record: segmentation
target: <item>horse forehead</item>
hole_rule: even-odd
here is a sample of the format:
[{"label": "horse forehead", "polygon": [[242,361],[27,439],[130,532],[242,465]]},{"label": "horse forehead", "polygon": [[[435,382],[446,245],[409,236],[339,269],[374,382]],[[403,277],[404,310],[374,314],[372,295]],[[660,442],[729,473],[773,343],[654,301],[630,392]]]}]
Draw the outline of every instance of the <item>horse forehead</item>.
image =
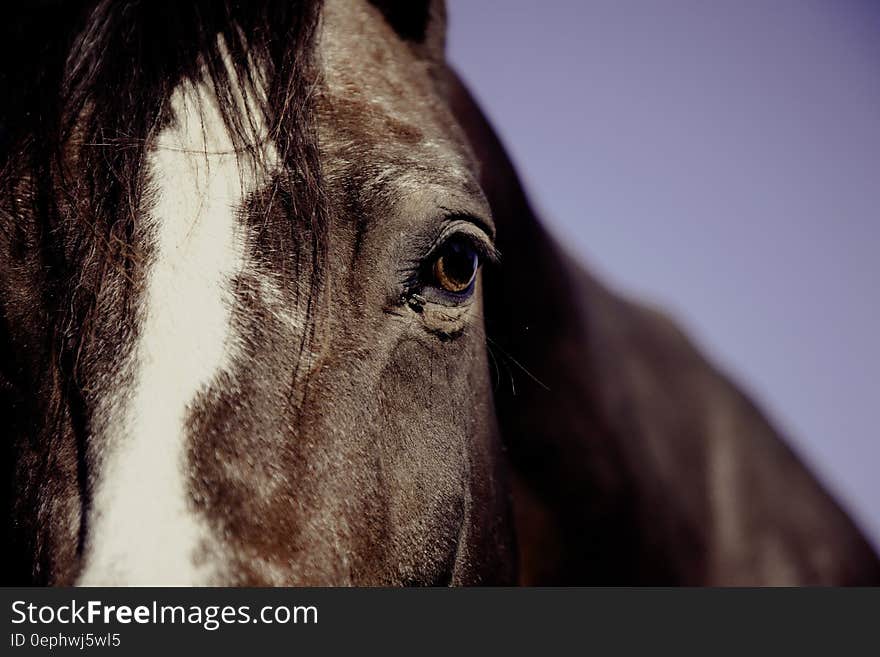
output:
[{"label": "horse forehead", "polygon": [[431,162],[429,177],[434,180],[440,171],[454,183],[473,182],[474,165],[456,123],[440,94],[431,72],[431,62],[417,56],[394,32],[377,9],[368,3],[343,0],[327,0],[324,6],[321,32],[317,44],[317,57],[321,70],[322,86],[317,101],[319,138],[323,149],[337,160],[324,163],[331,171],[341,161],[344,166],[357,166],[353,152],[363,156],[360,161],[399,169],[412,175],[413,163]]}]

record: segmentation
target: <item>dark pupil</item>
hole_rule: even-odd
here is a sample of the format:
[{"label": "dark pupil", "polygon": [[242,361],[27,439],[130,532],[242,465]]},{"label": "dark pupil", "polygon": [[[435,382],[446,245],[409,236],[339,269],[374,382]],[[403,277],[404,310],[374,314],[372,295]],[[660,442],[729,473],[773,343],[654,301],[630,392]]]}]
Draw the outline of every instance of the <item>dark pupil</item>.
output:
[{"label": "dark pupil", "polygon": [[450,281],[460,286],[465,286],[469,284],[473,276],[478,264],[478,257],[472,247],[466,243],[454,242],[446,247],[442,256],[443,260],[443,269],[446,276]]}]

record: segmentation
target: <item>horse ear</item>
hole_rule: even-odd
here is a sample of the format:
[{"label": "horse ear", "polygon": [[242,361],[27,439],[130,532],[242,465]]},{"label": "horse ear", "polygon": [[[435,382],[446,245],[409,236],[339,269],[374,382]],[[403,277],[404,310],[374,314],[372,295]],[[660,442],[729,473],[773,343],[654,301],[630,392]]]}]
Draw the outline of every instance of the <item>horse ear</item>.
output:
[{"label": "horse ear", "polygon": [[446,19],[445,0],[369,0],[381,12],[387,22],[401,38],[437,61],[442,61],[445,45]]},{"label": "horse ear", "polygon": [[523,583],[711,583],[722,584],[867,583],[880,581],[880,562],[858,530],[784,444],[755,406],[708,363],[664,314],[616,296],[591,276],[546,233],[530,206],[507,155],[476,103],[451,71],[446,86],[452,108],[481,166],[481,181],[497,225],[501,267],[486,271],[484,292],[487,342],[499,370],[494,395],[500,428],[509,458],[513,504],[520,554],[520,578]]}]

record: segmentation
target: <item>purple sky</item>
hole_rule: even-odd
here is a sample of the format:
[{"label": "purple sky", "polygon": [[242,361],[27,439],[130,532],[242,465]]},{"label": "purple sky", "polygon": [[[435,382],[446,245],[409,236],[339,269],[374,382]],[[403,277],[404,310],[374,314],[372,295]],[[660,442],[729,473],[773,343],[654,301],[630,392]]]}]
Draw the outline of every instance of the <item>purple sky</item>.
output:
[{"label": "purple sky", "polygon": [[498,127],[546,221],[598,272],[619,289],[661,302],[678,317],[713,358],[753,393],[801,454],[880,546],[880,439],[877,416],[880,405],[880,67],[880,3],[850,0],[602,1],[448,0],[451,24],[449,54]]}]

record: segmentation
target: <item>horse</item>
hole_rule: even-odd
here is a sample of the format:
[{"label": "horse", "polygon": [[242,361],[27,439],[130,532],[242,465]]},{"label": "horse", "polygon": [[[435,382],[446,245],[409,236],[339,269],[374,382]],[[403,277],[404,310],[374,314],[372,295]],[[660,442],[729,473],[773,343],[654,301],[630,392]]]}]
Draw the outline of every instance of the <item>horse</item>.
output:
[{"label": "horse", "polygon": [[880,561],[861,533],[749,399],[717,371],[664,312],[614,293],[557,244],[533,211],[504,148],[462,81],[444,60],[446,11],[438,0],[42,1],[5,5],[0,130],[0,402],[7,585],[321,585],[634,584],[731,585],[879,583]]}]

